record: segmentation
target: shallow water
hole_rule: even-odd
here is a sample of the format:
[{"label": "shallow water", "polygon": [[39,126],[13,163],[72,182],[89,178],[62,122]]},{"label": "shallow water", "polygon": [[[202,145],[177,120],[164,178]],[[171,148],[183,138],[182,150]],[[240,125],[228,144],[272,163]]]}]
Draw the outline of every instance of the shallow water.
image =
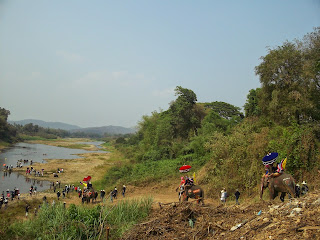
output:
[{"label": "shallow water", "polygon": [[[0,153],[0,166],[2,171],[4,167],[3,165],[9,166],[12,165],[15,169],[17,166],[17,160],[28,160],[28,162],[23,164],[29,166],[31,160],[34,162],[44,162],[48,159],[76,159],[81,157],[75,154],[79,154],[91,152],[100,152],[98,151],[90,151],[79,149],[73,149],[53,146],[41,144],[19,143],[12,147],[5,150],[4,152]],[[8,189],[11,191],[16,187],[20,190],[20,193],[27,193],[31,186],[36,186],[38,191],[49,189],[50,185],[49,181],[32,180],[21,175],[16,172],[8,173],[10,172],[1,172],[0,179],[0,194]],[[104,142],[82,142],[82,144],[93,144],[96,146],[98,146]]]}]

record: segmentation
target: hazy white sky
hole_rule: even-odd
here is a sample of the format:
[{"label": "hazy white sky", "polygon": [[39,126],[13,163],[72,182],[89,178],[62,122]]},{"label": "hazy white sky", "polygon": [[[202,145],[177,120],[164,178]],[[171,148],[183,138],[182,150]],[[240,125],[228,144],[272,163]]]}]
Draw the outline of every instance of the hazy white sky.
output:
[{"label": "hazy white sky", "polygon": [[301,39],[306,33],[312,32],[314,27],[320,26],[320,0],[270,0],[262,1],[242,0],[219,1],[165,0],[145,0],[99,1],[76,0],[60,1],[38,0],[27,1],[11,0],[0,0],[0,106],[11,111],[10,120],[20,120],[30,118],[48,121],[58,121],[85,127],[112,125],[131,127],[136,125],[143,115],[150,115],[152,111],[167,110],[170,102],[175,99],[174,88],[180,86],[193,90],[196,94],[199,102],[223,101],[242,108],[249,90],[260,86],[259,78],[254,74],[254,67],[260,63],[260,57],[266,55],[268,46],[273,47],[281,45],[287,40]]}]

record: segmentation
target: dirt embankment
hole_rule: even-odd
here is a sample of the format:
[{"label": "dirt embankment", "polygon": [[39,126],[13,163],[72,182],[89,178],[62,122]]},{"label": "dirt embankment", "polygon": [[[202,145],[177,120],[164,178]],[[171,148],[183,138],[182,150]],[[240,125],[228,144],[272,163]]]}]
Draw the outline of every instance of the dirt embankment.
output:
[{"label": "dirt embankment", "polygon": [[204,206],[199,206],[195,203],[190,202],[181,204],[177,203],[159,205],[145,222],[137,225],[128,233],[122,239],[158,239],[261,239],[320,239],[320,190],[308,194],[304,197],[283,203],[279,202],[270,203],[265,201],[257,203],[225,206],[221,205],[217,206],[209,203]]}]

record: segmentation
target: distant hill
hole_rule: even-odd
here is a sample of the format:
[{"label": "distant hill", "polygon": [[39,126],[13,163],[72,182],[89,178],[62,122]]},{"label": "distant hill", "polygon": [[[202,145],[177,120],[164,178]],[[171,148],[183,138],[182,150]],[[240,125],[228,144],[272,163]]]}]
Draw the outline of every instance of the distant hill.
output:
[{"label": "distant hill", "polygon": [[117,134],[128,134],[136,132],[137,131],[133,128],[129,128],[118,126],[106,126],[98,127],[82,128],[78,126],[64,123],[60,122],[48,122],[40,120],[30,119],[24,119],[26,120],[14,121],[7,121],[11,124],[15,124],[24,125],[31,123],[34,125],[37,125],[41,127],[47,128],[60,129],[69,131],[72,133],[78,133],[76,132],[95,134],[101,135],[101,136],[107,133],[108,134],[112,135]]},{"label": "distant hill", "polygon": [[70,131],[68,130],[76,129],[80,129],[81,127],[74,125],[64,123],[60,122],[48,122],[40,120],[30,119],[24,119],[26,120],[14,121],[7,121],[11,124],[15,124],[24,125],[31,123],[34,125],[37,125],[41,127],[47,128],[60,129]]},{"label": "distant hill", "polygon": [[115,134],[128,134],[136,132],[136,130],[132,128],[127,128],[119,126],[113,126],[109,125],[111,126],[93,127],[88,128],[74,129],[69,132],[76,133],[74,132],[92,133],[101,135],[108,134],[114,135]]}]

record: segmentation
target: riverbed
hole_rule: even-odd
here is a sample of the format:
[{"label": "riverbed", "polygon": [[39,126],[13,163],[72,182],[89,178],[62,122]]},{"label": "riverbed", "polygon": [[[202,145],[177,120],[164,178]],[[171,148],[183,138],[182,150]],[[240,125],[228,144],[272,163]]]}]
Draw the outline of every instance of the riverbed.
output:
[{"label": "riverbed", "polygon": [[[10,167],[17,168],[17,163],[20,159],[24,166],[31,166],[31,160],[33,164],[34,163],[46,163],[47,160],[52,159],[73,159],[84,158],[78,155],[88,153],[101,152],[103,151],[89,151],[81,149],[76,149],[52,146],[43,144],[23,143],[18,143],[13,146],[9,148],[4,150],[0,155],[0,165],[2,170],[4,170],[6,166]],[[7,190],[11,191],[15,188],[19,189],[21,193],[27,193],[31,186],[37,187],[37,191],[42,191],[48,189],[50,185],[49,181],[42,181],[40,176],[36,179],[31,179],[20,174],[14,171],[11,172],[7,171],[2,171],[1,175],[0,188],[0,193]],[[81,142],[81,144],[87,144],[94,145],[98,148],[104,142]]]}]

